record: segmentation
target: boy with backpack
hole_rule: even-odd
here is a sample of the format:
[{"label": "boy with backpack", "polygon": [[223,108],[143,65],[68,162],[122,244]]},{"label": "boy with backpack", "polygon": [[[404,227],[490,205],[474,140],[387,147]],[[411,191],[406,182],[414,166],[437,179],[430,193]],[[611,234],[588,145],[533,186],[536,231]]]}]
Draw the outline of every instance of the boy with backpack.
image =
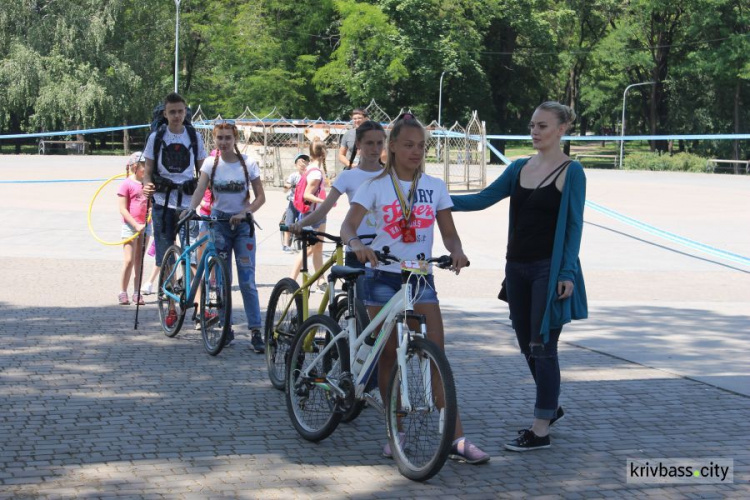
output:
[{"label": "boy with backpack", "polygon": [[161,264],[165,252],[174,242],[176,235],[176,225],[181,211],[188,207],[197,183],[197,174],[207,155],[200,137],[190,121],[189,110],[183,97],[176,93],[171,93],[165,97],[163,105],[156,108],[150,134],[144,151],[146,166],[143,182],[145,196],[153,196],[152,216],[157,265]]}]

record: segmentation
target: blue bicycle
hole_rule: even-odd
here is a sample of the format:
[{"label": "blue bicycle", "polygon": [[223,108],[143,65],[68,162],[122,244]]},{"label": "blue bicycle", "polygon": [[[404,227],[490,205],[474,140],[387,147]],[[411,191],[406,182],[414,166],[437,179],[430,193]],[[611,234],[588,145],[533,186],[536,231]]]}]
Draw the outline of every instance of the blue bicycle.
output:
[{"label": "blue bicycle", "polygon": [[[215,356],[221,352],[231,329],[231,284],[229,270],[225,261],[217,254],[212,230],[191,244],[188,235],[185,241],[188,246],[184,250],[178,245],[170,246],[163,257],[158,283],[158,307],[161,326],[168,338],[176,336],[184,321],[187,309],[194,308],[193,319],[199,320],[204,347],[210,355]],[[177,231],[189,220],[197,220],[207,222],[210,229],[215,222],[229,220],[202,216],[192,212],[177,223]],[[205,243],[206,245],[194,275],[191,265],[191,256]],[[199,308],[194,302],[199,286],[201,291]],[[253,222],[249,220],[251,227]]]}]

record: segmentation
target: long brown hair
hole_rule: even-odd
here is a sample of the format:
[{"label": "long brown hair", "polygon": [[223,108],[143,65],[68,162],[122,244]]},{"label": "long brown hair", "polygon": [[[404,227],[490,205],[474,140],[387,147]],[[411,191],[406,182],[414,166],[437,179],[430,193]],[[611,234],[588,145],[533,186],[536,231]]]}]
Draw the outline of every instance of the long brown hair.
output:
[{"label": "long brown hair", "polygon": [[317,161],[321,166],[324,173],[327,177],[326,159],[327,151],[325,143],[319,137],[314,137],[309,147],[310,156],[311,160]]},{"label": "long brown hair", "polygon": [[[213,131],[214,139],[219,129],[232,129],[233,134],[235,141],[234,146],[234,150],[243,168],[245,176],[247,189],[244,201],[247,202],[250,198],[250,191],[251,185],[247,166],[244,159],[237,146],[237,141],[239,138],[239,132],[235,125],[236,124],[224,122],[215,124]],[[217,148],[209,183],[209,188],[210,190],[212,203],[217,199],[213,189],[215,175],[217,170],[217,166],[222,152]]]},{"label": "long brown hair", "polygon": [[350,170],[353,162],[357,155],[358,151],[357,143],[361,141],[367,131],[381,131],[385,136],[385,131],[383,127],[380,123],[370,120],[366,120],[361,123],[355,132],[355,143],[352,149],[348,164],[343,170]]}]

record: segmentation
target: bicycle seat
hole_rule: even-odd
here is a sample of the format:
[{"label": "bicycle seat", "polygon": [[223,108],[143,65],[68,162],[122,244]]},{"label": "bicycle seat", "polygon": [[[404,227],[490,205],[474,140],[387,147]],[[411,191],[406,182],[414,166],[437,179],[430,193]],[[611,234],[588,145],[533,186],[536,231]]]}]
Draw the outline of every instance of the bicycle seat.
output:
[{"label": "bicycle seat", "polygon": [[345,266],[336,265],[331,268],[330,272],[330,276],[335,279],[356,280],[358,276],[363,275],[366,271],[363,269]]}]

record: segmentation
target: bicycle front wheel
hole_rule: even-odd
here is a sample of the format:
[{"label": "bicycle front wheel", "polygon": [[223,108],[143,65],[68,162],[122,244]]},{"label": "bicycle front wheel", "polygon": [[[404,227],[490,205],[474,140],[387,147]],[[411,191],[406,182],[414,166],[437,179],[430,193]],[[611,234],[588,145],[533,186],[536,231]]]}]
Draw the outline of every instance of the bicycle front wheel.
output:
[{"label": "bicycle front wheel", "polygon": [[[157,296],[160,324],[166,336],[173,337],[178,333],[183,323],[185,315],[186,273],[186,262],[180,259],[182,251],[178,245],[172,245],[167,250],[162,261],[159,275]],[[168,296],[166,292],[176,295],[179,299]]]},{"label": "bicycle front wheel", "polygon": [[[416,337],[408,345],[404,374],[396,363],[392,372],[386,399],[386,425],[393,456],[402,475],[415,481],[424,481],[435,475],[443,466],[450,452],[454,435],[457,412],[456,392],[451,368],[443,351],[431,341]],[[401,393],[401,382],[404,377],[407,382],[409,407],[405,405]]]},{"label": "bicycle front wheel", "polygon": [[284,278],[277,283],[273,290],[268,303],[265,325],[265,351],[268,375],[273,386],[280,390],[285,390],[286,360],[290,346],[298,329],[304,319],[302,315],[303,309],[302,296],[294,293],[299,289],[298,283],[290,278]]},{"label": "bicycle front wheel", "polygon": [[319,355],[340,331],[340,327],[328,316],[314,315],[302,324],[291,346],[286,381],[286,399],[288,412],[294,426],[301,436],[310,441],[317,442],[327,437],[335,430],[342,417],[340,409],[343,397],[336,392],[332,385],[347,389],[353,397],[353,389],[349,372],[349,358],[348,347],[344,341],[338,341],[323,355]]},{"label": "bicycle front wheel", "polygon": [[226,262],[220,257],[216,255],[212,255],[207,258],[205,271],[203,277],[200,310],[200,322],[204,346],[209,355],[216,356],[221,351],[231,328],[231,283]]}]

